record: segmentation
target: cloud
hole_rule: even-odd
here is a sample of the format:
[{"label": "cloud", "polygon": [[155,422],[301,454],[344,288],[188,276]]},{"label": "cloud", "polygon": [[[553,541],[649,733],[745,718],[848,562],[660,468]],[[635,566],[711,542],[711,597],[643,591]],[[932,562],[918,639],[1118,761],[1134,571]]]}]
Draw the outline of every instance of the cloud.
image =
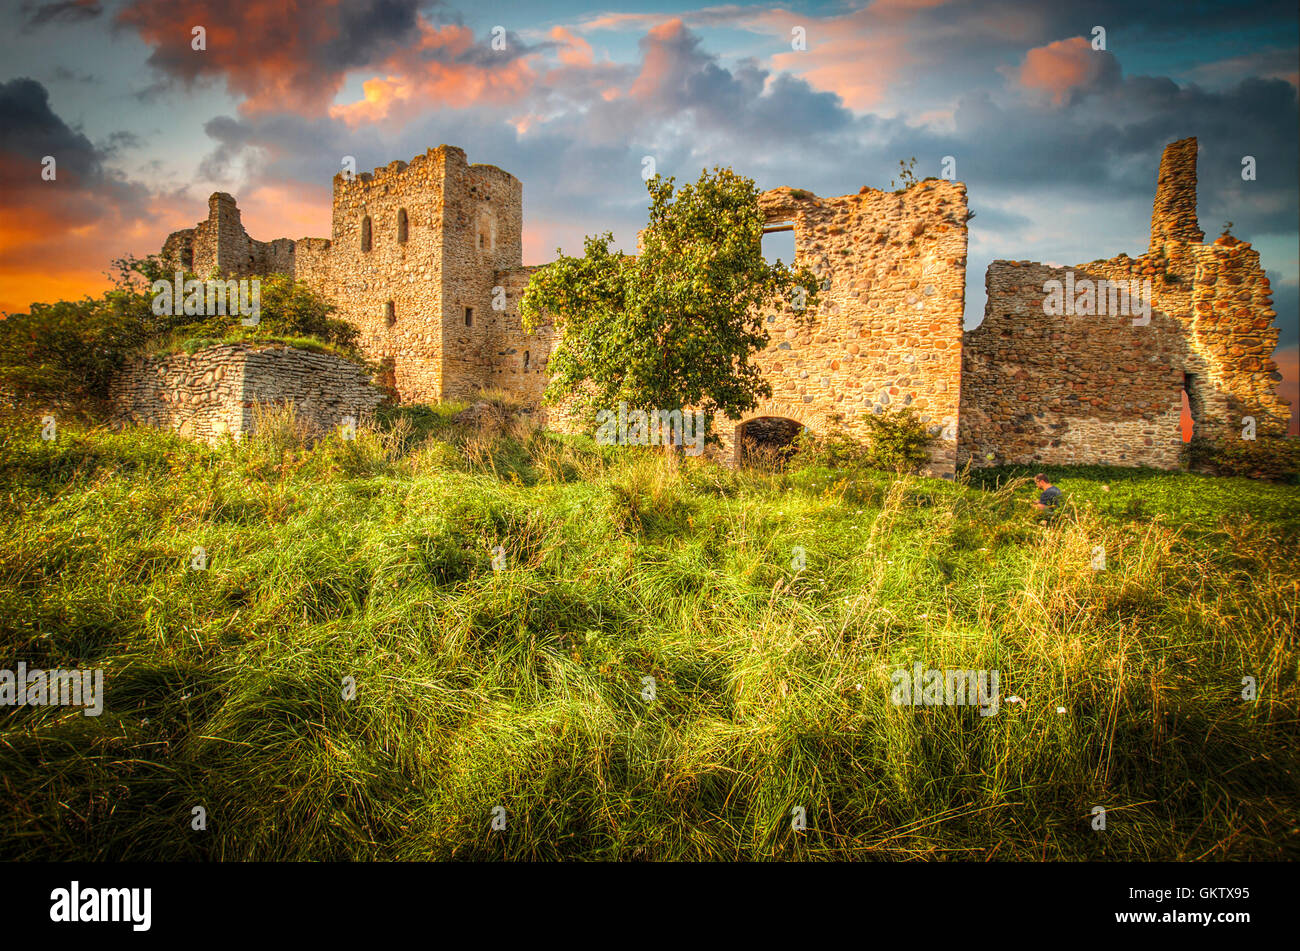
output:
[{"label": "cloud", "polygon": [[[291,109],[311,114],[325,111],[352,70],[380,62],[421,39],[421,10],[438,5],[430,0],[327,0],[243,3],[226,0],[130,0],[115,18],[117,28],[134,30],[153,50],[147,62],[169,80],[191,86],[202,80],[221,80],[249,112]],[[191,47],[191,31],[196,25],[206,29],[206,50],[198,51]]]},{"label": "cloud", "polygon": [[330,108],[329,114],[352,125],[394,118],[406,118],[415,112],[427,110],[432,101],[444,107],[463,108],[473,105],[512,103],[524,99],[535,79],[530,59],[536,51],[516,35],[504,34],[505,49],[494,49],[489,41],[477,41],[472,31],[458,24],[437,25],[420,21],[418,42],[395,52],[376,68],[386,75],[363,81],[363,99]]},{"label": "cloud", "polygon": [[1187,78],[1205,85],[1218,86],[1235,84],[1247,78],[1280,79],[1300,88],[1300,49],[1292,46],[1287,48],[1253,50],[1250,54],[1225,58],[1197,65],[1187,72]]},{"label": "cloud", "polygon": [[98,18],[103,12],[102,4],[96,0],[59,0],[41,4],[24,2],[19,9],[24,21],[24,32],[49,24],[81,22]]},{"label": "cloud", "polygon": [[567,66],[583,67],[593,65],[593,53],[590,42],[561,26],[555,26],[549,33],[550,38],[558,44],[558,59]]},{"label": "cloud", "polygon": [[1289,434],[1300,435],[1300,347],[1293,346],[1277,350],[1273,356],[1284,379],[1278,384],[1277,391],[1280,397],[1290,403],[1290,413]]},{"label": "cloud", "polygon": [[1120,72],[1117,61],[1112,54],[1104,50],[1094,50],[1088,40],[1081,37],[1072,37],[1029,50],[1017,74],[1018,82],[1027,89],[1047,93],[1055,105],[1063,105],[1068,99],[1101,87],[1112,86],[1119,80]]},{"label": "cloud", "polygon": [[78,72],[60,65],[55,67],[53,77],[58,80],[68,82],[87,83],[91,83],[95,82],[95,78],[91,74]]},{"label": "cloud", "polygon": [[[34,79],[22,78],[0,83],[0,222],[0,288],[0,312],[24,311],[33,300],[67,298],[102,289],[108,264],[121,255],[155,250],[163,223],[176,220],[177,205],[121,175],[107,164],[112,149],[95,145],[82,133],[71,128],[52,110],[46,88]],[[54,180],[41,178],[45,156],[54,158]],[[132,144],[129,134],[109,136],[111,148]]]}]

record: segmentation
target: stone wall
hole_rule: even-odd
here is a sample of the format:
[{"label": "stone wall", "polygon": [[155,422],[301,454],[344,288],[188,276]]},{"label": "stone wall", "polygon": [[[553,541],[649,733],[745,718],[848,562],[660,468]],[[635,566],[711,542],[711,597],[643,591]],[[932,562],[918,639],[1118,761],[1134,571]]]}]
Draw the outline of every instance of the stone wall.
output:
[{"label": "stone wall", "polygon": [[1176,466],[1181,442],[1179,423],[1185,354],[1181,324],[1165,310],[1171,305],[1152,285],[1154,304],[1149,325],[1134,326],[1130,315],[1044,315],[1045,283],[1053,280],[1065,283],[1070,270],[1075,282],[1156,277],[1145,261],[1120,259],[1065,269],[1030,262],[994,261],[985,277],[988,297],[984,322],[965,336],[961,421],[961,461],[981,465],[1016,463],[1071,464],[1087,462],[1164,467]]},{"label": "stone wall", "polygon": [[295,275],[295,242],[285,238],[264,242],[251,239],[244,230],[235,200],[230,194],[217,192],[209,197],[209,217],[194,228],[172,233],[162,247],[162,257],[169,265],[191,271],[203,279],[214,274],[235,278],[276,274]]},{"label": "stone wall", "polygon": [[[1284,435],[1289,405],[1276,396],[1277,368],[1270,357],[1278,339],[1268,281],[1253,248],[1227,235],[1206,246],[1196,220],[1196,140],[1186,138],[1167,147],[1162,158],[1153,210],[1150,249],[1138,258],[1119,256],[1069,268],[1054,268],[1026,261],[994,261],[985,276],[988,293],[984,323],[967,333],[963,353],[960,461],[976,465],[1101,463],[1176,468],[1179,464],[1183,394],[1187,392],[1195,433],[1220,438],[1240,435],[1243,416],[1254,415],[1259,435]],[[1151,282],[1150,323],[1139,314],[1090,313],[1086,298],[1074,314],[1045,314],[1046,281],[1066,283],[1067,275],[1077,289],[1087,288],[1081,281]]]},{"label": "stone wall", "polygon": [[755,360],[773,386],[773,395],[739,421],[720,419],[712,423],[723,444],[714,454],[731,463],[737,455],[736,429],[751,417],[779,417],[793,420],[816,432],[838,427],[851,436],[865,436],[863,414],[911,406],[936,435],[929,474],[949,476],[955,471],[968,215],[964,183],[927,179],[897,194],[864,188],[859,194],[826,199],[785,187],[764,193],[759,202],[770,224],[791,222],[795,238],[795,267],[810,267],[823,281],[820,305],[808,324],[789,306],[772,309],[765,317],[772,342]]},{"label": "stone wall", "polygon": [[[390,366],[390,381],[403,401],[434,402],[443,397],[443,168],[447,158],[447,149],[431,150],[407,163],[399,161],[349,178],[340,173],[333,180],[333,216],[327,282],[318,288],[339,307],[339,315],[360,329],[359,345],[369,358]],[[406,241],[399,241],[399,216],[406,215]],[[366,220],[369,224],[369,248],[363,242]]]},{"label": "stone wall", "polygon": [[467,165],[463,151],[449,149],[445,173],[446,217],[444,235],[443,353],[444,399],[472,399],[477,391],[496,385],[493,370],[514,363],[501,353],[505,349],[504,330],[509,301],[501,301],[507,308],[499,311],[492,308],[498,272],[522,268],[522,185],[512,175],[490,165]]},{"label": "stone wall", "polygon": [[117,420],[164,428],[210,443],[254,430],[257,405],[280,405],[291,401],[308,429],[322,432],[338,427],[348,415],[359,422],[371,414],[383,398],[362,366],[334,355],[282,346],[243,342],[206,348],[192,354],[180,353],[137,360],[116,377],[110,389]]}]

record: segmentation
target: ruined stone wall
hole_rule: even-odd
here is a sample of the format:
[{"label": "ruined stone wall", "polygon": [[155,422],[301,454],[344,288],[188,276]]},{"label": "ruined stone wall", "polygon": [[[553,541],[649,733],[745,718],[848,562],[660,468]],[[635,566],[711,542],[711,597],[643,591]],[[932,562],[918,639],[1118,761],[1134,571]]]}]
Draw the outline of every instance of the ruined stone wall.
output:
[{"label": "ruined stone wall", "polygon": [[1282,378],[1272,357],[1279,338],[1269,281],[1259,263],[1259,254],[1249,244],[1224,235],[1210,245],[1196,247],[1190,326],[1190,349],[1196,358],[1192,369],[1202,367],[1209,384],[1200,391],[1225,404],[1222,416],[1208,408],[1198,415],[1193,407],[1198,429],[1213,437],[1230,438],[1240,434],[1242,417],[1255,416],[1258,436],[1285,436],[1289,419],[1289,403],[1278,396],[1275,387]]},{"label": "ruined stone wall", "polygon": [[211,443],[252,431],[256,420],[255,405],[293,402],[301,420],[311,429],[322,432],[339,426],[349,414],[361,422],[383,399],[362,367],[334,355],[275,345],[237,344],[213,346],[191,354],[180,353],[137,360],[115,378],[110,389],[117,420],[164,428]]},{"label": "ruined stone wall", "polygon": [[1188,138],[1169,144],[1163,152],[1158,174],[1153,209],[1149,252],[1157,252],[1169,245],[1198,245],[1204,240],[1204,234],[1199,227],[1197,216],[1197,175],[1196,168],[1198,147],[1196,138]]},{"label": "ruined stone wall", "polygon": [[495,272],[493,288],[501,288],[504,310],[488,310],[485,345],[479,375],[485,387],[500,390],[533,405],[540,406],[547,380],[546,367],[555,343],[555,331],[552,325],[543,325],[532,335],[523,330],[519,312],[519,304],[530,277],[541,268],[533,266]]},{"label": "ruined stone wall", "polygon": [[299,418],[313,430],[323,432],[339,427],[348,416],[359,423],[371,415],[383,399],[383,394],[372,384],[368,373],[354,362],[325,353],[286,347],[248,348],[244,360],[241,432],[253,431],[256,418],[255,405],[282,405],[292,401]]},{"label": "ruined stone wall", "polygon": [[935,434],[930,473],[949,476],[955,471],[968,215],[964,183],[927,179],[898,194],[866,189],[859,194],[825,199],[787,188],[765,192],[759,202],[769,222],[793,222],[796,267],[808,267],[823,279],[822,300],[810,323],[802,323],[790,305],[773,308],[764,316],[772,342],[755,359],[773,388],[772,398],[738,421],[714,420],[713,425],[723,444],[714,454],[734,462],[737,427],[753,417],[789,418],[817,432],[836,426],[851,436],[865,437],[862,414],[912,406]]},{"label": "ruined stone wall", "polygon": [[[1240,434],[1244,415],[1255,416],[1258,434],[1284,434],[1289,411],[1274,389],[1280,377],[1270,356],[1277,342],[1269,284],[1250,245],[1227,236],[1205,246],[1196,219],[1195,138],[1168,145],[1162,158],[1153,210],[1150,249],[1137,259],[1123,255],[1069,268],[1053,268],[1030,262],[994,261],[985,277],[988,294],[984,323],[966,335],[963,357],[960,461],[975,464],[1106,464],[1176,468],[1179,464],[1183,394],[1186,389],[1196,434],[1222,438]],[[1151,281],[1150,322],[1138,314],[1099,314],[1099,294],[1088,304],[1084,281]],[[1078,293],[1073,314],[1045,314],[1046,281],[1067,282],[1067,270]]]},{"label": "ruined stone wall", "polygon": [[295,242],[295,270],[293,276],[328,297],[334,282],[330,254],[332,243],[331,239],[317,238],[303,238]]},{"label": "ruined stone wall", "polygon": [[184,436],[211,443],[239,431],[242,419],[244,355],[240,347],[222,346],[199,351],[193,354],[179,353],[158,357],[139,359],[126,367],[114,377],[110,389],[116,420],[172,430]]},{"label": "ruined stone wall", "polygon": [[172,233],[163,245],[162,258],[169,266],[191,271],[202,279],[214,274],[235,278],[276,274],[295,275],[295,241],[285,238],[264,242],[251,239],[243,228],[240,214],[234,198],[230,194],[217,192],[209,197],[209,217],[194,228]]},{"label": "ruined stone wall", "polygon": [[1185,349],[1180,322],[1168,312],[1183,305],[1176,287],[1171,299],[1158,294],[1154,280],[1151,323],[1134,327],[1132,315],[1070,314],[1050,317],[1044,314],[1045,282],[1056,280],[1065,285],[1070,270],[1076,287],[1084,281],[1148,279],[1156,275],[1144,259],[1120,259],[1066,269],[1029,262],[994,261],[986,274],[987,303],[984,322],[965,336],[959,459],[977,466],[1012,463],[1145,465],[1168,468],[1176,466],[1181,445],[1179,426]]}]

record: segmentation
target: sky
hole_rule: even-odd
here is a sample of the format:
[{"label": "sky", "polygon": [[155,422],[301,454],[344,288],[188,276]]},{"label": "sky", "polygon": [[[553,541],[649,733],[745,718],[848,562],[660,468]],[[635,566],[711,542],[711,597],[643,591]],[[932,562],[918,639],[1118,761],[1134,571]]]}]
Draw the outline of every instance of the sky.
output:
[{"label": "sky", "polygon": [[[1292,432],[1300,418],[1300,25],[1294,0],[1245,4],[1155,0],[1069,4],[1031,0],[889,0],[772,4],[619,3],[392,0],[11,0],[0,9],[0,313],[104,290],[112,259],[156,252],[168,234],[206,217],[206,197],[215,190],[233,193],[254,238],[329,236],[332,177],[350,155],[364,171],[445,143],[465,148],[470,162],[498,165],[524,182],[524,263],[582,251],[582,236],[610,231],[629,252],[645,219],[644,158],[663,174],[693,181],[705,167],[729,166],[767,188],[789,184],[827,197],[892,186],[900,159],[916,158],[916,176],[939,175],[949,155],[976,214],[970,225],[965,326],[983,319],[985,268],[999,257],[1066,265],[1146,251],[1158,163],[1164,145],[1190,135],[1199,139],[1199,220],[1210,241],[1225,227],[1259,251],[1274,292],[1282,396],[1292,402]],[[1241,178],[1244,156],[1255,157],[1256,179]],[[54,181],[41,178],[45,156],[57,161]],[[203,27],[204,49],[195,49],[194,28]]]}]

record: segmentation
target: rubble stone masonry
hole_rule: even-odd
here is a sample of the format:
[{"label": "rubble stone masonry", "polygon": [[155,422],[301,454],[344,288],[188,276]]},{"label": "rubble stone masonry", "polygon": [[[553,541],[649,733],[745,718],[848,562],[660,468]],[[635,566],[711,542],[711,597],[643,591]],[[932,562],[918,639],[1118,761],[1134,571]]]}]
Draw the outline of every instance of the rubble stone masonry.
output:
[{"label": "rubble stone masonry", "polygon": [[157,426],[210,443],[254,430],[257,405],[268,407],[293,402],[299,418],[308,429],[323,432],[340,426],[348,415],[361,423],[382,401],[382,393],[371,384],[369,375],[359,364],[330,354],[284,346],[241,342],[135,361],[114,379],[111,392],[120,421]]},{"label": "rubble stone masonry", "polygon": [[[809,322],[788,304],[765,315],[771,343],[755,358],[773,389],[772,397],[738,422],[771,416],[793,420],[816,432],[835,427],[851,436],[864,436],[864,414],[911,406],[935,434],[930,473],[951,476],[956,464],[956,428],[959,398],[968,213],[965,184],[936,179],[917,183],[898,194],[865,189],[859,194],[825,199],[786,187],[763,193],[759,204],[771,226],[794,225],[796,267],[809,267],[821,280],[820,304]],[[724,460],[737,459],[737,425],[717,419]]]},{"label": "rubble stone masonry", "polygon": [[[1183,395],[1186,391],[1196,435],[1239,439],[1245,416],[1255,416],[1258,436],[1285,435],[1290,405],[1275,395],[1280,375],[1271,357],[1278,339],[1269,283],[1250,244],[1225,236],[1206,246],[1196,220],[1196,139],[1185,139],[1167,146],[1161,162],[1148,251],[1135,259],[1125,255],[1064,269],[1025,261],[993,261],[986,275],[987,300],[984,323],[966,334],[963,354],[960,461],[980,465],[1011,463],[1077,464],[1090,463],[1173,468],[1179,465]],[[1076,288],[1083,280],[1151,281],[1150,323],[1134,325],[1134,314],[1044,314],[1045,281],[1065,281],[1069,270]]]}]

